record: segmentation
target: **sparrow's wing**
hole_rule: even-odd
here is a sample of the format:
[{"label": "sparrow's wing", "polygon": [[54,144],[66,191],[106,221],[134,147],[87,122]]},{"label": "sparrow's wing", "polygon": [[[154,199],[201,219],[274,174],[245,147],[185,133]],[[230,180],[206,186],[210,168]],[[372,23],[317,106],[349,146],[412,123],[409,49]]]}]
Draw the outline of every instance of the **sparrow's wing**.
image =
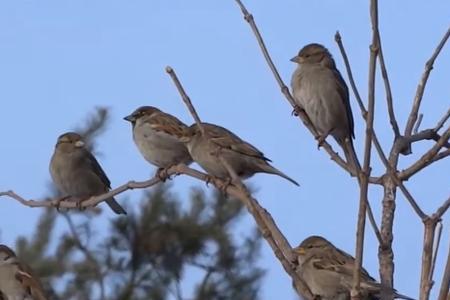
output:
[{"label": "sparrow's wing", "polygon": [[262,152],[252,145],[248,143],[241,139],[233,133],[225,128],[215,125],[204,123],[205,130],[207,130],[210,140],[222,148],[231,150],[240,154],[253,157],[267,161],[272,161],[264,156]]},{"label": "sparrow's wing", "polygon": [[187,126],[177,118],[169,114],[162,112],[155,112],[148,117],[145,121],[149,123],[150,127],[154,130],[158,132],[163,132],[170,135],[174,135],[180,137],[182,136],[184,131],[186,130]]},{"label": "sparrow's wing", "polygon": [[[31,295],[33,299],[38,300],[46,300],[46,298],[44,294],[43,288],[37,277],[33,276],[30,269],[26,266],[24,265],[20,265],[20,269],[19,270],[17,274],[16,272],[16,279],[21,282],[22,285],[25,291]],[[24,270],[26,269],[27,271]]]},{"label": "sparrow's wing", "polygon": [[[39,277],[34,276],[30,267],[26,264],[20,263],[16,255],[12,249],[5,245],[0,244],[0,257],[5,263],[9,263],[17,266],[15,277],[22,286],[24,291],[31,295],[33,299],[38,300],[46,300],[45,294],[42,286],[38,278]],[[0,300],[5,300],[8,298],[0,292]]]},{"label": "sparrow's wing", "polygon": [[100,178],[102,182],[107,188],[111,188],[111,183],[109,179],[96,159],[92,154],[92,153],[85,149],[84,148],[85,153],[85,157],[86,157],[90,167],[93,172]]},{"label": "sparrow's wing", "polygon": [[348,122],[351,135],[354,139],[354,123],[349,97],[349,92],[348,87],[341,74],[335,67],[333,71],[334,72],[336,83],[337,90],[343,101],[346,109],[347,119]]},{"label": "sparrow's wing", "polygon": [[[355,261],[353,257],[345,252],[339,249],[335,248],[331,253],[328,253],[317,258],[313,262],[313,264],[316,268],[330,271],[339,273],[342,276],[352,278],[353,274],[353,270]],[[361,281],[368,282],[376,282],[369,274],[364,268],[361,268]]]}]

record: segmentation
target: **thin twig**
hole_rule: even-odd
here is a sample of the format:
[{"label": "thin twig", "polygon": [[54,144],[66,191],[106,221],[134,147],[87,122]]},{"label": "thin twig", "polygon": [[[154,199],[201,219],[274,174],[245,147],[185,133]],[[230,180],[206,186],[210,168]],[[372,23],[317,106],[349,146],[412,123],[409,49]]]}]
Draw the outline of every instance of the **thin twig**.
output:
[{"label": "thin twig", "polygon": [[[92,197],[80,203],[74,202],[76,201],[64,200],[60,201],[60,199],[40,200],[27,200],[13,191],[12,190],[3,192],[0,192],[0,196],[6,196],[16,200],[20,203],[26,206],[31,207],[48,207],[71,208],[84,208],[93,207],[102,202],[127,190],[136,189],[141,189],[149,187],[161,182],[159,177],[155,176],[155,177],[149,180],[141,182],[131,181],[120,186],[104,194]],[[168,168],[168,175],[173,175],[178,173],[175,167]]]},{"label": "thin twig", "polygon": [[449,247],[447,260],[444,272],[443,271],[443,276],[439,293],[438,300],[448,300],[450,284],[450,247]]},{"label": "thin twig", "polygon": [[417,202],[409,191],[405,186],[402,181],[398,179],[398,177],[394,174],[390,176],[394,181],[397,186],[399,186],[400,189],[404,195],[407,200],[413,208],[416,213],[422,221],[428,218],[427,214],[423,211],[417,203]]},{"label": "thin twig", "polygon": [[364,120],[366,120],[367,114],[367,112],[364,104],[357,88],[353,75],[349,60],[344,47],[340,33],[337,31],[335,35],[335,40],[338,45],[339,48],[344,61],[349,81],[352,88],[353,93],[356,99],[359,106]]},{"label": "thin twig", "polygon": [[[404,141],[404,143],[409,144],[414,143],[420,141],[429,140],[433,140],[437,142],[441,139],[441,135],[440,135],[433,129],[426,129],[415,133],[409,137],[403,137]],[[450,144],[447,140],[443,142],[443,147],[450,148]],[[419,123],[418,121],[417,124]]]},{"label": "thin twig", "polygon": [[395,137],[400,137],[400,132],[397,121],[395,115],[393,104],[393,100],[391,88],[386,66],[385,63],[383,53],[380,33],[377,28],[378,38],[377,36],[378,42],[378,57],[380,65],[381,72],[385,88],[387,105],[388,110],[389,118]]},{"label": "thin twig", "polygon": [[442,217],[446,212],[449,209],[450,205],[450,196],[436,211],[431,217],[433,220],[437,221],[441,219]]},{"label": "thin twig", "polygon": [[437,231],[435,239],[434,248],[432,259],[431,270],[430,269],[429,283],[430,281],[432,286],[434,283],[433,278],[436,262],[441,239],[442,235],[442,231],[443,227],[442,222],[438,222],[437,225]]},{"label": "thin twig", "polygon": [[433,69],[433,65],[436,59],[450,36],[450,28],[449,28],[439,43],[430,59],[426,62],[424,71],[417,87],[415,96],[411,111],[405,129],[404,136],[410,136],[415,123],[417,119],[418,114],[426,85],[431,71]]},{"label": "thin twig", "polygon": [[[439,152],[448,142],[450,138],[450,126],[449,126],[435,145],[434,145],[419,159],[408,168],[400,172],[398,176],[400,180],[407,180],[413,175],[432,163],[437,161],[448,156],[448,154],[440,155]],[[443,151],[447,153],[449,151]]]},{"label": "thin twig", "polygon": [[423,113],[420,113],[418,117],[418,119],[414,127],[413,132],[415,134],[419,133],[418,132],[423,119]]},{"label": "thin twig", "polygon": [[366,127],[364,159],[361,176],[360,191],[360,197],[358,217],[356,234],[355,265],[353,271],[353,280],[351,292],[351,300],[357,300],[361,299],[360,286],[360,280],[363,256],[364,244],[365,219],[368,200],[368,177],[370,173],[371,150],[372,142],[375,105],[375,85],[376,63],[378,52],[378,7],[377,0],[371,0],[370,10],[373,34],[370,49],[368,84],[368,112],[366,120]]},{"label": "thin twig", "polygon": [[200,119],[189,97],[186,93],[177,76],[175,72],[172,67],[168,66],[166,68],[166,72],[169,74],[182,97],[183,100],[186,104],[197,125],[200,131],[204,136],[205,132]]},{"label": "thin twig", "polygon": [[450,108],[449,108],[446,113],[440,120],[434,129],[435,132],[437,132],[444,126],[446,122],[450,117]]},{"label": "thin twig", "polygon": [[431,290],[432,284],[430,277],[431,270],[432,266],[432,259],[434,239],[435,235],[436,223],[431,219],[429,219],[424,222],[424,237],[422,257],[421,277],[420,284],[420,300],[425,300],[429,299],[429,295]]}]

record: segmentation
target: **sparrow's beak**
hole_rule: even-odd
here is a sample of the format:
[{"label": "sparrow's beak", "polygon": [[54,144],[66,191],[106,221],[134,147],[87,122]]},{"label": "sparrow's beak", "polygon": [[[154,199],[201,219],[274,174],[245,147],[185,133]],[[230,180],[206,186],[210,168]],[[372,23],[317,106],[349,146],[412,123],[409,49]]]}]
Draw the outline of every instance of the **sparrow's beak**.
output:
[{"label": "sparrow's beak", "polygon": [[123,118],[123,119],[130,122],[134,122],[136,119],[133,115],[129,115]]},{"label": "sparrow's beak", "polygon": [[294,57],[289,60],[296,63],[300,63],[304,61],[303,60],[301,57],[297,56]]},{"label": "sparrow's beak", "polygon": [[294,253],[298,254],[299,255],[305,255],[306,253],[304,248],[302,247],[298,247],[294,249]]},{"label": "sparrow's beak", "polygon": [[84,147],[85,143],[83,141],[79,140],[80,141],[75,142],[75,147],[80,148]]}]

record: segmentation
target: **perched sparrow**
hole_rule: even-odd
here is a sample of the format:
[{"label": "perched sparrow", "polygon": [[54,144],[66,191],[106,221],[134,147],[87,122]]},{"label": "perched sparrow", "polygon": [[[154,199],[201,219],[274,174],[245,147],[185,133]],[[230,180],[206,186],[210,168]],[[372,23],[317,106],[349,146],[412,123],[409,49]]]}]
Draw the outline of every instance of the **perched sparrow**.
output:
[{"label": "perched sparrow", "polygon": [[207,123],[202,123],[202,126],[207,134],[207,138],[203,135],[195,123],[187,129],[182,139],[187,145],[188,150],[195,162],[196,162],[211,175],[222,178],[230,178],[229,173],[217,157],[218,150],[221,156],[227,161],[239,177],[243,179],[250,177],[259,172],[278,175],[288,180],[298,186],[297,182],[269,164],[270,160],[264,156],[264,154],[250,144],[244,141],[230,131],[222,127]]},{"label": "perched sparrow", "polygon": [[5,245],[0,244],[0,299],[5,300],[45,300],[46,298],[41,284],[38,278],[33,275],[29,267],[24,264],[20,263],[14,252],[10,248]]},{"label": "perched sparrow", "polygon": [[[327,240],[319,236],[310,236],[303,241],[298,247],[293,250],[298,259],[299,269],[300,274],[307,284],[314,295],[319,296],[321,300],[350,300],[350,292],[352,287],[353,277],[353,271],[355,260],[352,256],[337,248]],[[360,284],[363,300],[378,300],[381,288],[381,284],[376,282],[363,267],[360,274],[361,281]],[[394,291],[394,297],[397,298],[413,300],[414,299],[398,294]]]},{"label": "perched sparrow", "polygon": [[[93,155],[84,147],[85,143],[82,141],[82,137],[78,134],[73,132],[69,132],[59,136],[55,148],[50,164],[50,171],[53,181],[59,190],[64,194],[73,198],[79,202],[86,200],[91,197],[105,193],[110,190],[110,181]],[[126,214],[126,211],[116,202],[113,197],[105,201],[116,214]]]},{"label": "perched sparrow", "polygon": [[298,55],[290,60],[299,64],[292,76],[291,83],[294,99],[299,108],[303,109],[317,131],[320,135],[319,142],[319,147],[330,133],[333,136],[339,145],[343,148],[347,161],[355,169],[359,164],[354,149],[352,139],[354,136],[354,123],[349,98],[348,88],[336,66],[333,58],[329,51],[322,45],[313,43],[305,46],[299,51]]},{"label": "perched sparrow", "polygon": [[187,126],[175,117],[169,114],[165,113],[154,107],[148,106],[138,107],[132,114],[123,118],[127,121],[131,122],[133,131],[133,139],[139,150],[145,159],[150,163],[156,166],[161,170],[172,166],[181,163],[188,165],[193,161],[185,145],[179,139]]}]

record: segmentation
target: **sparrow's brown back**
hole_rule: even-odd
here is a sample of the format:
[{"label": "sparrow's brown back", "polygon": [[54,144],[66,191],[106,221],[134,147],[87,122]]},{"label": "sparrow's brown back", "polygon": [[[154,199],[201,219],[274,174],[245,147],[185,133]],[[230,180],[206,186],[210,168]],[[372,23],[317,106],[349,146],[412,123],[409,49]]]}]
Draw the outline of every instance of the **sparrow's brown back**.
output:
[{"label": "sparrow's brown back", "polygon": [[[228,149],[240,154],[253,157],[267,161],[272,161],[264,156],[262,152],[255,147],[249,143],[244,141],[232,132],[220,126],[208,123],[202,123],[203,128],[207,133],[209,137],[211,142],[215,144],[224,149]],[[190,130],[199,133],[199,129],[197,128],[197,124],[193,124],[190,128]]]}]

